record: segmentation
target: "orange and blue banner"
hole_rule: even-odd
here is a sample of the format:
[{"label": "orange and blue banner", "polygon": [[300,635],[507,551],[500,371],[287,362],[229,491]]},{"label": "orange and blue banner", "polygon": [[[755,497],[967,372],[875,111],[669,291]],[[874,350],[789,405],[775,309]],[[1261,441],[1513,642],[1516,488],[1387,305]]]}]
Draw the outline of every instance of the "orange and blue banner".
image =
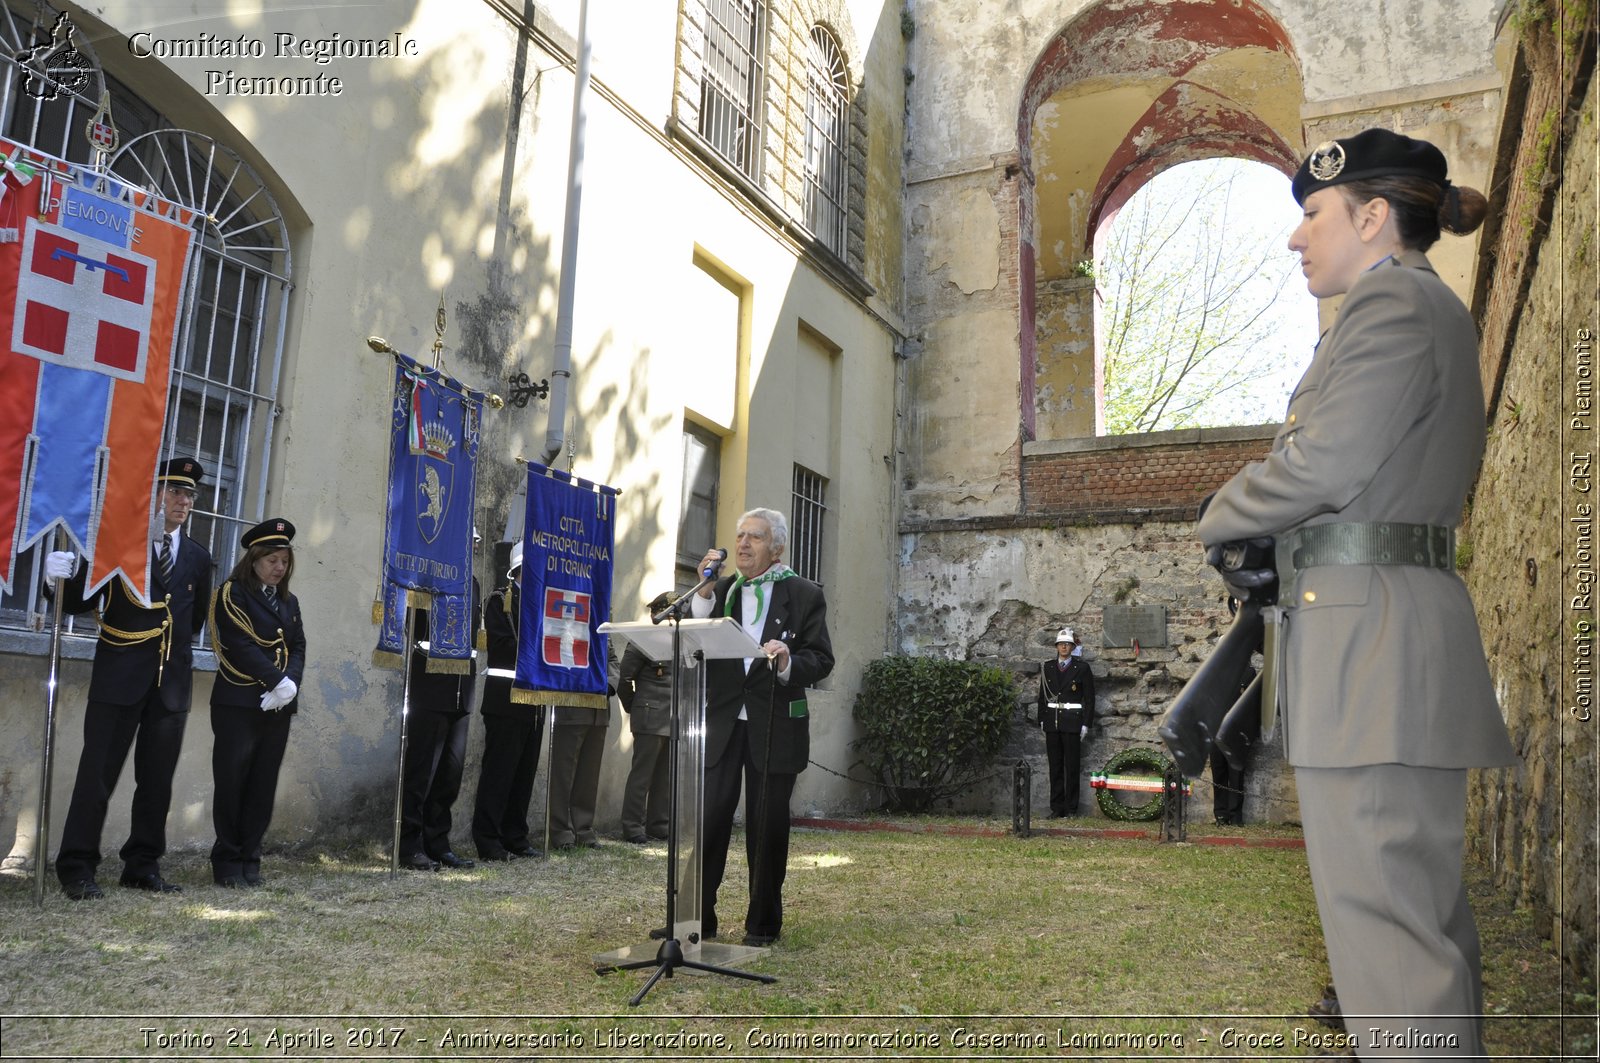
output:
[{"label": "orange and blue banner", "polygon": [[607,636],[594,630],[610,619],[613,569],[615,488],[591,483],[550,468],[529,464],[524,528],[520,634],[512,700],[521,703],[605,708],[608,691]]},{"label": "orange and blue banner", "polygon": [[0,590],[12,587],[17,557],[59,527],[90,564],[86,594],[120,576],[142,601],[148,601],[150,533],[157,509],[155,485],[181,306],[192,252],[192,211],[118,181],[0,138],[0,451]]},{"label": "orange and blue banner", "polygon": [[452,662],[465,666],[473,653],[472,590],[473,514],[484,395],[404,355],[395,352],[389,475],[382,563],[383,576],[375,619],[381,626],[375,661],[397,667],[404,666],[405,608],[408,600],[429,608],[429,669],[449,671]]}]

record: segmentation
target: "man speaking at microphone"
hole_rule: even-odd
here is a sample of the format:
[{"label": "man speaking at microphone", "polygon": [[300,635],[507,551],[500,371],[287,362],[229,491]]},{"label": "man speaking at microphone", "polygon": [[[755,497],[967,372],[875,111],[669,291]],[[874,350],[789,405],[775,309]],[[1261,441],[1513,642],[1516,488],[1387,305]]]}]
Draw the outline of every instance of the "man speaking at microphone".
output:
[{"label": "man speaking at microphone", "polygon": [[[702,868],[702,937],[713,938],[718,933],[717,894],[724,875],[733,822],[743,782],[750,895],[743,945],[768,946],[780,936],[783,918],[781,893],[785,876],[790,832],[789,801],[798,775],[810,762],[806,689],[830,675],[834,662],[822,589],[780,562],[788,542],[787,521],[781,512],[758,507],[741,516],[736,527],[735,573],[701,589],[691,604],[695,618],[731,616],[761,646],[764,657],[707,661],[705,823]],[[701,559],[700,572],[713,574],[727,554],[713,548]]]}]

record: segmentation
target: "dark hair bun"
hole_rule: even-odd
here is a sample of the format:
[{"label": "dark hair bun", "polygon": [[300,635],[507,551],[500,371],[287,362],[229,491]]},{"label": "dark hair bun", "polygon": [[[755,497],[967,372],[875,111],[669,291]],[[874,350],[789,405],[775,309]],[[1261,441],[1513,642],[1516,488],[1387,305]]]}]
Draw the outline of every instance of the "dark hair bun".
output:
[{"label": "dark hair bun", "polygon": [[1475,188],[1448,185],[1439,208],[1438,219],[1441,230],[1457,235],[1466,235],[1472,233],[1483,223],[1488,211],[1488,204],[1485,196]]}]

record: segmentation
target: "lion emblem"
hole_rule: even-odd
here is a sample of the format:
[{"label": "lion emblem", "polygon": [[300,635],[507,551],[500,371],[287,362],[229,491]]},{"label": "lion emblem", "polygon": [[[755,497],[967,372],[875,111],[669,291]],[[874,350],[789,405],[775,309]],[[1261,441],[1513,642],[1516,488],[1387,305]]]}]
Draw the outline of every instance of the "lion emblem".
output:
[{"label": "lion emblem", "polygon": [[444,489],[438,472],[434,467],[430,466],[425,469],[424,477],[419,486],[425,500],[425,506],[418,519],[433,521],[436,527],[444,512]]}]

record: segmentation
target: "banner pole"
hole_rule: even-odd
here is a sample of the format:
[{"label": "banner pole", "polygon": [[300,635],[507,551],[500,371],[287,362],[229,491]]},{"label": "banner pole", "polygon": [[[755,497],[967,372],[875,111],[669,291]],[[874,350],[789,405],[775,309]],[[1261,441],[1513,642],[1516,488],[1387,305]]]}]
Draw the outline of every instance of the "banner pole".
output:
[{"label": "banner pole", "polygon": [[399,850],[401,841],[406,754],[408,739],[408,722],[411,687],[411,660],[414,638],[414,611],[407,591],[405,610],[403,664],[402,707],[395,801],[392,850],[391,855],[391,879],[398,878],[399,862]]},{"label": "banner pole", "polygon": [[[35,870],[33,888],[35,906],[42,908],[44,903],[44,878],[48,862],[49,840],[49,811],[53,772],[55,718],[58,690],[61,628],[63,620],[64,581],[58,577],[54,581],[53,622],[51,632],[45,721],[35,839]],[[60,550],[62,532],[58,525],[54,533],[56,550]]]}]

